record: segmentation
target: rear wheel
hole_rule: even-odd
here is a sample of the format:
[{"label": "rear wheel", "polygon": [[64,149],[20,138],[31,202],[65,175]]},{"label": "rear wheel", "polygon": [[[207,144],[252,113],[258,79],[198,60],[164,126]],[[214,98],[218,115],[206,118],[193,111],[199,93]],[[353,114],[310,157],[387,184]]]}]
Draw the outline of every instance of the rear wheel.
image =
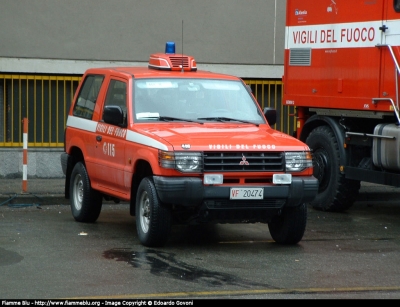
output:
[{"label": "rear wheel", "polygon": [[100,214],[102,206],[102,195],[98,192],[92,189],[90,183],[89,177],[85,167],[82,162],[78,162],[74,167],[71,174],[70,185],[70,199],[71,211],[73,216],[76,221],[83,222],[91,223],[96,221]]},{"label": "rear wheel", "polygon": [[282,244],[297,244],[302,238],[304,234],[306,228],[307,218],[307,204],[303,204],[295,207],[288,207],[284,208],[281,215],[274,217],[270,223],[268,223],[268,227],[271,235],[275,242]]},{"label": "rear wheel", "polygon": [[169,235],[172,221],[171,210],[160,203],[153,180],[148,176],[141,181],[138,188],[136,200],[136,210],[135,214],[136,218],[136,223],[138,238],[143,245],[150,247],[159,247],[165,245]]},{"label": "rear wheel", "polygon": [[309,135],[306,141],[307,145],[312,149],[313,153],[314,176],[319,180],[319,187],[318,194],[311,203],[314,209],[326,211],[338,212],[342,212],[348,209],[355,202],[360,186],[360,181],[345,179],[344,175],[340,173],[339,165],[340,157],[338,144],[335,135],[330,127],[326,126],[318,126]]}]

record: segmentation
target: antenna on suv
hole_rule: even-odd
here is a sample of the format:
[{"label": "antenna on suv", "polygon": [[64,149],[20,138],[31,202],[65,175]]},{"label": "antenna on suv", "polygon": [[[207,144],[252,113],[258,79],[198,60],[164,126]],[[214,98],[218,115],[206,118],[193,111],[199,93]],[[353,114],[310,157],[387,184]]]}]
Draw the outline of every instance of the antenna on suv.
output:
[{"label": "antenna on suv", "polygon": [[183,38],[183,19],[182,22],[182,70],[180,71],[184,72],[183,63],[184,65],[183,52],[183,43],[184,45]]}]

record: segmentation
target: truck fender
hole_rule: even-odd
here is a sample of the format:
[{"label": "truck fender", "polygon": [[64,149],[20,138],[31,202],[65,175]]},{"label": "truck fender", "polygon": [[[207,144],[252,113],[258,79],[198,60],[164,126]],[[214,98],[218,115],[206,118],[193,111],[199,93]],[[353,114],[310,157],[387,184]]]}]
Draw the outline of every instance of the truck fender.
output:
[{"label": "truck fender", "polygon": [[[345,133],[343,128],[335,118],[318,115],[313,115],[306,121],[300,135],[299,139],[304,142],[305,142],[308,136],[313,129],[319,126],[324,125],[328,125],[332,130],[338,142],[338,144],[342,144],[342,146],[339,146],[340,165],[347,165],[347,157],[345,149],[343,145],[345,137]],[[345,173],[342,169],[340,173]]]}]

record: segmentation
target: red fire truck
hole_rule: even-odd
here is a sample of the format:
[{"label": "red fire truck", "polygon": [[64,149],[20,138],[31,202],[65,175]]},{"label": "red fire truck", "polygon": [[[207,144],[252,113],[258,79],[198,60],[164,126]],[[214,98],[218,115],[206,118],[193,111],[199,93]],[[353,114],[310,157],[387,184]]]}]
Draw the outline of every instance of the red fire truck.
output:
[{"label": "red fire truck", "polygon": [[400,187],[400,127],[399,104],[400,20],[400,0],[287,0],[284,70],[284,105],[294,107],[298,125],[293,135],[311,147],[313,153],[314,175],[319,181],[319,189],[317,197],[311,203],[315,209],[340,212],[348,209],[357,198],[361,181]]}]

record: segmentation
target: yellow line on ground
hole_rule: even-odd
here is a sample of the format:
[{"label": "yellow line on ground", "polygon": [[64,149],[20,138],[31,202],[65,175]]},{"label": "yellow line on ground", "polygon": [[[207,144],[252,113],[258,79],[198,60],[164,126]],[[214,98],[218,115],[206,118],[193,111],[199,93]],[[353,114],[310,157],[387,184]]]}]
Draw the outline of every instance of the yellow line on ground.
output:
[{"label": "yellow line on ground", "polygon": [[275,289],[238,290],[214,291],[184,292],[158,293],[134,294],[102,296],[79,297],[67,298],[68,299],[149,299],[160,298],[158,299],[167,298],[187,298],[196,297],[219,296],[246,295],[267,294],[279,294],[310,293],[316,293],[355,292],[387,291],[400,291],[400,286],[392,286],[390,287],[351,287],[329,288],[309,288]]}]

